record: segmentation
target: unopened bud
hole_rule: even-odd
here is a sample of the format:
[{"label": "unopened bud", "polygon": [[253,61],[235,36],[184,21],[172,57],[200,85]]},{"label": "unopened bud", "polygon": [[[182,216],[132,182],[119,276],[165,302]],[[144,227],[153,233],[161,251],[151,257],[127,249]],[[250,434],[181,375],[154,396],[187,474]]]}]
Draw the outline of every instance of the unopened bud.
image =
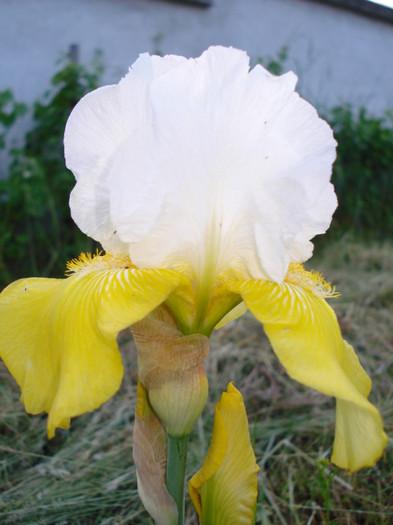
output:
[{"label": "unopened bud", "polygon": [[163,307],[154,316],[150,316],[132,326],[132,330],[138,351],[138,367],[140,380],[148,392],[151,405],[165,427],[169,435],[174,436],[188,435],[199,417],[206,403],[208,388],[208,381],[202,364],[209,351],[209,340],[205,335],[195,334],[185,336],[178,331],[172,317]]}]

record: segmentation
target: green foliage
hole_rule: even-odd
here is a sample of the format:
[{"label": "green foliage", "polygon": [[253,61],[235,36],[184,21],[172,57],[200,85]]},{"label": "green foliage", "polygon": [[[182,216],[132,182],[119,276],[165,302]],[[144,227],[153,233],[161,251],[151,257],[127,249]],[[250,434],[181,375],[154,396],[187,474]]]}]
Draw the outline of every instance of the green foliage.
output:
[{"label": "green foliage", "polygon": [[349,230],[357,234],[377,236],[381,238],[387,238],[393,236],[393,116],[388,114],[383,118],[377,118],[368,116],[364,108],[360,109],[357,114],[348,106],[334,108],[330,113],[329,121],[333,128],[335,137],[338,142],[337,159],[334,167],[333,180],[340,205],[335,215],[335,224],[340,231]]},{"label": "green foliage", "polygon": [[[63,152],[63,139],[65,124],[70,112],[77,102],[88,92],[96,88],[103,70],[101,64],[100,56],[97,55],[89,68],[67,58],[63,58],[60,63],[60,69],[52,79],[52,88],[45,96],[44,102],[36,102],[34,106],[34,124],[32,129],[27,133],[23,149],[12,152],[13,158],[8,179],[0,181],[0,285],[4,285],[14,279],[24,276],[60,276],[64,274],[65,261],[78,255],[81,251],[93,249],[93,242],[81,233],[71,219],[68,204],[70,192],[75,183],[72,173],[65,168]],[[20,106],[13,103],[14,120],[21,111]]]},{"label": "green foliage", "polygon": [[288,58],[288,47],[283,45],[278,51],[276,57],[258,57],[257,64],[261,64],[273,74],[275,75],[279,75],[285,72],[285,63]]},{"label": "green foliage", "polygon": [[330,520],[331,500],[331,493],[332,483],[334,479],[335,473],[328,469],[329,464],[329,460],[325,459],[322,459],[316,462],[316,467],[317,471],[320,490],[323,497],[324,504],[326,515],[326,525],[337,525],[337,522],[335,520],[332,524]]},{"label": "green foliage", "polygon": [[0,91],[0,149],[3,149],[5,147],[5,143],[6,131],[13,125],[17,118],[25,113],[27,109],[25,105],[21,103],[16,102],[11,90],[7,89],[8,90]]}]

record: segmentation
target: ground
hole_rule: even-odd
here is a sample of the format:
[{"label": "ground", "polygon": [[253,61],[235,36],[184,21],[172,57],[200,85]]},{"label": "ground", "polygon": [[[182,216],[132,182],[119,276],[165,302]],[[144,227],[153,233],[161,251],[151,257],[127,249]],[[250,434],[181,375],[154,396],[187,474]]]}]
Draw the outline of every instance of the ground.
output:
[{"label": "ground", "polygon": [[[323,272],[342,295],[330,301],[337,314],[344,337],[355,347],[363,365],[373,380],[371,399],[381,411],[390,440],[384,456],[375,467],[350,475],[329,463],[334,430],[334,401],[304,387],[289,379],[272,352],[261,326],[249,314],[214,333],[206,367],[211,386],[208,404],[192,435],[187,471],[192,474],[202,463],[210,437],[214,404],[229,381],[233,381],[245,398],[249,416],[251,437],[260,467],[257,525],[309,524],[389,524],[393,522],[393,463],[392,456],[393,412],[393,245],[355,242],[345,238],[321,247],[308,266]],[[119,525],[152,523],[138,499],[132,455],[132,434],[136,389],[136,353],[128,334],[124,331],[119,338],[126,370],[122,386],[117,395],[98,410],[75,419],[69,431],[59,431],[53,441],[47,441],[45,431],[46,417],[25,415],[16,384],[2,363],[0,366],[0,521],[5,524],[81,524]],[[187,525],[197,524],[193,510],[187,501]]]}]

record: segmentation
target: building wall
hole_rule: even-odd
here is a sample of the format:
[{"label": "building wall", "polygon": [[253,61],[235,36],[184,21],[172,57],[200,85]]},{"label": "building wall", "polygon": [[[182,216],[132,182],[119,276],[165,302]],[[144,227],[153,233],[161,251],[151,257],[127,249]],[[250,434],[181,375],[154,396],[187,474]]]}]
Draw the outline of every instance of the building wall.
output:
[{"label": "building wall", "polygon": [[393,25],[321,3],[304,0],[212,0],[211,8],[203,9],[157,0],[0,0],[0,89],[11,87],[19,101],[31,102],[41,96],[56,68],[55,63],[71,44],[79,44],[81,62],[89,62],[95,48],[103,49],[106,68],[105,82],[117,82],[140,52],[159,50],[163,52],[197,56],[208,46],[214,44],[232,45],[246,50],[255,62],[258,57],[274,56],[284,44],[290,49],[287,66],[298,74],[301,92],[313,102],[325,108],[343,102],[365,106],[372,112],[378,114],[393,106]]}]

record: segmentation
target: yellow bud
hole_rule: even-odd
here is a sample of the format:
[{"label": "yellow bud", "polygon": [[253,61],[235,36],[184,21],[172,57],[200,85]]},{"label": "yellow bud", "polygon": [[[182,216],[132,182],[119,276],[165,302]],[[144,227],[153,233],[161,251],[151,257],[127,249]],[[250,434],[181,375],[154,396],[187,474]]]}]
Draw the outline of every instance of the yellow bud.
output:
[{"label": "yellow bud", "polygon": [[239,391],[230,383],[216,406],[212,439],[206,458],[202,467],[189,481],[189,491],[191,499],[198,513],[202,525],[250,525],[255,522],[254,517],[257,498],[257,474],[259,470],[251,444],[249,434],[247,417],[243,400]]}]

